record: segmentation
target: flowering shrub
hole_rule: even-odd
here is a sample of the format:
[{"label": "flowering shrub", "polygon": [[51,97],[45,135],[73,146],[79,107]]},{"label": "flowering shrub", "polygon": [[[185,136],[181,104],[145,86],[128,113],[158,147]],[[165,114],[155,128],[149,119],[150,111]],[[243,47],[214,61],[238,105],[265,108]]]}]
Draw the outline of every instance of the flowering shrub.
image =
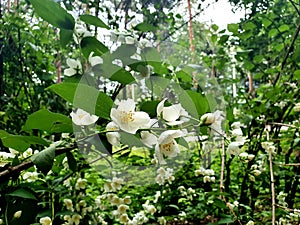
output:
[{"label": "flowering shrub", "polygon": [[[44,86],[42,92],[54,93],[56,98],[61,98],[66,109],[55,111],[43,102],[23,121],[17,132],[0,130],[1,147],[0,156],[0,224],[63,224],[68,225],[95,224],[122,224],[127,225],[150,224],[264,224],[270,221],[274,224],[299,224],[299,152],[299,97],[298,86],[299,70],[286,72],[294,75],[277,83],[279,78],[274,80],[274,85],[258,84],[256,95],[244,96],[246,92],[241,88],[238,98],[232,98],[228,87],[233,81],[206,79],[205,71],[197,71],[194,65],[183,66],[172,62],[172,56],[166,57],[153,44],[147,39],[156,28],[145,22],[132,22],[127,24],[130,29],[115,29],[96,16],[68,11],[64,5],[51,0],[44,0],[42,5],[38,0],[29,0],[36,14],[59,31],[60,50],[57,55],[64,53],[63,60],[57,63],[57,82]],[[201,60],[215,70],[216,65],[223,72],[233,66],[228,62],[220,62],[229,58],[229,35],[218,32],[218,27],[212,26],[208,36],[220,49],[217,55],[201,54]],[[230,23],[228,30],[232,41],[247,41],[247,33],[255,31],[257,23],[247,22],[240,27]],[[254,68],[245,54],[238,51],[233,63],[242,75],[246,70],[254,73]],[[275,38],[279,29],[283,36],[289,30],[283,25],[269,31],[263,30],[258,35],[268,33],[268,38]],[[271,66],[258,55],[253,60],[268,67],[264,74],[270,74]],[[224,95],[219,93],[217,82],[224,86]],[[261,29],[266,29],[272,25],[263,20]],[[44,83],[38,77],[44,74],[40,71],[34,83]],[[35,75],[35,69],[24,67],[29,73]],[[39,22],[40,18],[33,17],[32,23]],[[290,68],[296,67],[297,62],[292,62]],[[34,107],[28,103],[23,109]],[[287,86],[288,95],[283,94]],[[92,6],[92,11],[100,9]],[[281,46],[273,46],[275,50]]]}]

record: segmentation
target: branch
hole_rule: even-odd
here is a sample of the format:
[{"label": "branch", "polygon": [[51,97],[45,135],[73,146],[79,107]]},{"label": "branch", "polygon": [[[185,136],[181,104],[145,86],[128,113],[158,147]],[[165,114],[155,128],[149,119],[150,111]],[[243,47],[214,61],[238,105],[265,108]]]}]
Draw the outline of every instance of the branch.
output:
[{"label": "branch", "polygon": [[[10,167],[9,167],[4,171],[0,172],[0,183],[2,183],[9,179],[10,178],[18,175],[20,172],[30,168],[33,166],[34,166],[34,164],[31,160],[27,160],[16,166]],[[61,155],[74,149],[75,148],[74,146],[72,147],[64,148],[60,148],[56,149],[55,154],[55,156]]]},{"label": "branch", "polygon": [[273,84],[273,86],[275,86],[279,79],[281,75],[281,73],[286,64],[288,58],[290,53],[293,51],[294,45],[297,38],[299,34],[300,30],[300,23],[299,23],[295,32],[293,36],[293,38],[289,47],[281,64],[280,71],[278,72]]},{"label": "branch", "polygon": [[[223,185],[224,179],[224,175],[225,159],[225,142],[223,137],[222,142],[222,158],[221,167],[220,182],[220,192],[221,194],[224,190],[224,183]],[[220,197],[224,200],[225,200],[223,195]]]},{"label": "branch", "polygon": [[[269,151],[269,158],[270,174],[271,187],[272,203],[272,225],[274,225],[276,224],[275,211],[276,202],[275,201],[275,192],[274,179],[273,168],[272,155],[272,151]],[[271,125],[266,125],[267,141],[271,140],[270,139],[270,135],[269,132],[271,129]]]}]

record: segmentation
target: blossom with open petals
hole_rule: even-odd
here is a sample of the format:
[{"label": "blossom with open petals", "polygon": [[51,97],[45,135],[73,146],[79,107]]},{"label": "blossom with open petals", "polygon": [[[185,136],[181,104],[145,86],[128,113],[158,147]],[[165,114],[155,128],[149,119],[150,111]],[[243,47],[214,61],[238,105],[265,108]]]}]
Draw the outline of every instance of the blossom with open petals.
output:
[{"label": "blossom with open petals", "polygon": [[145,112],[136,112],[135,109],[135,104],[134,100],[130,99],[126,99],[128,100],[122,100],[116,103],[119,106],[116,108],[112,108],[111,111],[110,115],[114,123],[119,126],[120,129],[129,133],[135,134],[138,129],[146,127],[149,123],[150,119],[149,115]]},{"label": "blossom with open petals", "polygon": [[92,115],[85,111],[79,108],[79,109],[76,110],[76,112],[71,112],[71,114],[70,114],[72,118],[73,123],[79,126],[85,126],[90,125],[94,123],[98,120],[99,117]]},{"label": "blossom with open petals", "polygon": [[181,124],[189,120],[188,117],[187,119],[188,114],[183,107],[182,107],[180,103],[165,107],[164,104],[167,99],[165,98],[158,104],[157,109],[157,116],[161,116],[166,122],[168,125],[172,126]]},{"label": "blossom with open petals", "polygon": [[178,156],[177,155],[180,151],[179,147],[175,139],[183,136],[183,132],[179,130],[167,130],[162,133],[158,139],[158,142],[155,147],[155,154],[160,164],[166,164],[166,161],[165,161],[163,156],[174,157]]},{"label": "blossom with open petals", "polygon": [[82,66],[80,61],[78,60],[68,58],[66,62],[69,67],[70,68],[65,69],[64,71],[64,75],[67,76],[72,76],[78,73],[80,74],[84,71],[82,71]]}]

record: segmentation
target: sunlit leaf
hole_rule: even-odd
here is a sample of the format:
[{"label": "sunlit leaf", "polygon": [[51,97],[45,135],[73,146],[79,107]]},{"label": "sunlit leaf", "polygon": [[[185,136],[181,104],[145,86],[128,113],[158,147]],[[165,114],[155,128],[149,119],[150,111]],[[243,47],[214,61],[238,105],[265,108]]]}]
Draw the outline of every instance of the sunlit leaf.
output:
[{"label": "sunlit leaf", "polygon": [[73,30],[75,25],[74,17],[70,14],[57,3],[52,0],[43,0],[42,2],[39,0],[30,0],[30,1],[33,6],[36,13],[43,19],[54,26],[60,28],[69,30]]}]

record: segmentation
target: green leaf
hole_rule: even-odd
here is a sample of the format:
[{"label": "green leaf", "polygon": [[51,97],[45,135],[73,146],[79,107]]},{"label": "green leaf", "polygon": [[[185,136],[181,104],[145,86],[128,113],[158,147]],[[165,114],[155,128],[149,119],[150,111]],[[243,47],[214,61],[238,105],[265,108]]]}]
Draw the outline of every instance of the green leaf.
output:
[{"label": "green leaf", "polygon": [[141,54],[142,60],[145,61],[149,62],[152,61],[157,62],[161,62],[161,59],[160,54],[157,50],[156,48],[151,47],[147,47],[143,49],[142,48]]},{"label": "green leaf", "polygon": [[126,132],[120,132],[121,139],[121,143],[129,146],[130,147],[134,147],[132,146],[139,147],[145,147],[145,146],[141,141],[141,140],[134,135]]},{"label": "green leaf", "polygon": [[252,22],[246,22],[243,26],[244,30],[252,30],[256,28],[256,25]]},{"label": "green leaf", "polygon": [[155,117],[157,116],[156,111],[157,105],[158,105],[160,101],[146,101],[142,103],[140,107],[140,110],[145,112],[148,113],[151,118]]},{"label": "green leaf", "polygon": [[207,100],[206,97],[199,93],[193,91],[187,90],[187,94],[189,95],[193,102],[198,114],[198,118],[199,117],[209,111],[209,105]]},{"label": "green leaf", "polygon": [[153,93],[154,94],[158,96],[163,96],[163,94],[168,86],[170,85],[170,80],[168,80],[168,79],[156,76],[151,76],[150,78],[145,80],[146,85]]},{"label": "green leaf", "polygon": [[51,169],[53,165],[55,156],[55,150],[58,144],[52,144],[51,146],[34,155],[30,158],[31,160],[42,173],[47,174]]},{"label": "green leaf", "polygon": [[87,24],[94,25],[94,26],[104,28],[109,29],[109,26],[104,23],[101,19],[95,16],[91,15],[81,15],[80,17],[80,21],[81,20]]},{"label": "green leaf", "polygon": [[211,39],[214,44],[217,40],[218,38],[218,36],[216,34],[212,34]]},{"label": "green leaf", "polygon": [[238,33],[239,25],[234,23],[230,24],[228,24],[227,27],[228,31],[232,32],[233,34],[237,34]]},{"label": "green leaf", "polygon": [[134,54],[135,54],[137,49],[135,45],[131,44],[123,44],[117,48],[111,55],[111,58],[114,59],[119,59],[123,61],[125,59],[126,64],[131,63],[129,62],[133,60],[132,59],[130,60],[127,59]]},{"label": "green leaf", "polygon": [[182,70],[181,70],[177,72],[176,71],[176,76],[179,81],[182,82],[192,82],[192,76],[188,73]]},{"label": "green leaf", "polygon": [[72,124],[72,120],[68,117],[64,115],[58,113],[54,113],[49,111],[45,109],[42,109],[30,115],[22,129],[22,130],[26,131],[34,129],[36,129],[49,132],[50,133],[59,133],[63,132],[68,133],[72,133],[73,129]]},{"label": "green leaf", "polygon": [[225,202],[219,199],[215,199],[214,201],[214,205],[221,209],[227,209],[227,207],[225,203],[223,203]]},{"label": "green leaf", "polygon": [[75,25],[74,17],[70,14],[57,3],[52,0],[43,0],[42,2],[39,0],[30,0],[30,1],[33,6],[36,13],[43,19],[54,26],[60,28],[69,30],[73,30]]},{"label": "green leaf", "polygon": [[73,38],[73,32],[72,30],[60,29],[60,43],[62,47],[65,47]]},{"label": "green leaf", "polygon": [[81,44],[80,42],[82,52],[86,59],[87,58],[88,58],[91,52],[94,52],[94,56],[100,56],[109,51],[108,48],[94,37],[85,37],[81,40]]},{"label": "green leaf", "polygon": [[284,24],[282,25],[278,28],[280,32],[284,32],[289,30],[291,28],[286,24]]},{"label": "green leaf", "polygon": [[134,29],[144,32],[152,32],[157,30],[159,28],[157,27],[152,25],[144,22],[141,23],[134,27]]},{"label": "green leaf", "polygon": [[278,30],[276,29],[272,29],[268,32],[268,36],[269,38],[274,37],[278,34]]},{"label": "green leaf", "polygon": [[48,89],[49,89],[57,94],[67,101],[73,104],[74,107],[80,108],[90,113],[106,119],[110,119],[110,111],[112,107],[113,103],[111,98],[105,94],[90,86],[84,84],[68,83],[62,83],[58,84],[51,85]]},{"label": "green leaf", "polygon": [[294,77],[297,79],[300,79],[300,70],[296,70],[294,73]]},{"label": "green leaf", "polygon": [[128,70],[127,72],[124,68],[120,68],[119,70],[110,77],[110,80],[115,81],[117,81],[122,84],[129,84],[135,82],[135,79],[134,78]]},{"label": "green leaf", "polygon": [[273,22],[269,20],[271,19],[262,18],[262,22],[265,28],[269,27],[272,23]]},{"label": "green leaf", "polygon": [[225,42],[229,39],[229,35],[223,35],[220,37],[219,44],[222,44],[220,45],[227,43]]},{"label": "green leaf", "polygon": [[244,67],[245,69],[251,71],[254,67],[255,69],[255,65],[252,63],[248,61],[245,61],[244,63]]},{"label": "green leaf", "polygon": [[262,62],[264,58],[263,55],[255,55],[253,59],[255,63],[256,62],[257,63],[261,63]]},{"label": "green leaf", "polygon": [[214,24],[211,26],[214,31],[217,31],[219,28],[219,26],[215,24]]},{"label": "green leaf", "polygon": [[222,218],[219,222],[218,220],[218,224],[227,224],[232,223],[235,221],[230,217],[225,217],[227,218]]},{"label": "green leaf", "polygon": [[32,136],[13,135],[6,132],[2,130],[0,130],[0,138],[2,141],[2,143],[5,147],[12,148],[20,152],[24,152],[25,151],[33,145],[36,145],[49,146],[48,142],[47,142],[43,139],[38,137]]},{"label": "green leaf", "polygon": [[12,192],[13,193],[6,194],[7,196],[20,197],[18,198],[30,199],[37,200],[37,199],[33,194],[33,193],[25,189],[21,188],[19,189],[18,189]]}]

